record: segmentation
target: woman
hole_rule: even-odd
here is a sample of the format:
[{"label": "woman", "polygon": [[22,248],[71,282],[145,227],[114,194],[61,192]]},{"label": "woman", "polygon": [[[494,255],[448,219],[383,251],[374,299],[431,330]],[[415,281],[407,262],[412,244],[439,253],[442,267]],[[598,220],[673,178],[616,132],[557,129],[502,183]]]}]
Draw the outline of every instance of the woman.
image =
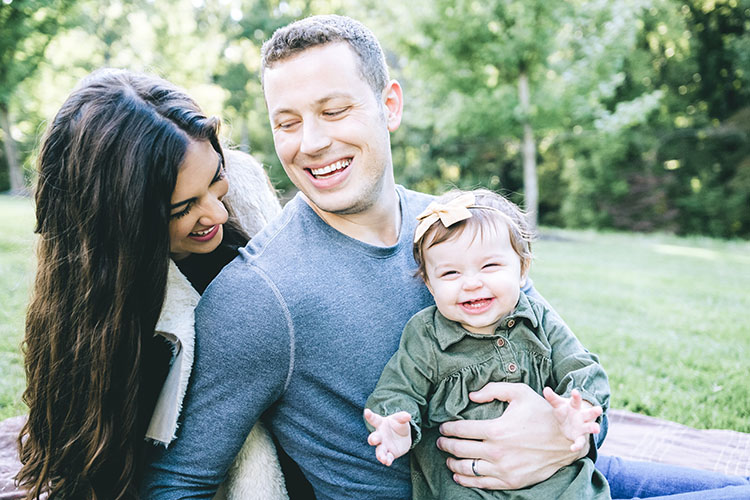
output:
[{"label": "woman", "polygon": [[[38,243],[38,269],[26,322],[25,353],[27,388],[23,396],[30,414],[18,441],[22,466],[18,479],[30,500],[44,494],[61,499],[136,499],[138,479],[150,447],[143,438],[166,445],[175,437],[179,411],[192,364],[193,310],[200,294],[219,271],[280,206],[258,166],[250,163],[256,178],[248,173],[248,156],[223,151],[218,139],[219,119],[205,117],[193,100],[180,90],[159,78],[110,69],[91,74],[68,98],[49,127],[41,148],[36,203]],[[253,430],[235,470],[252,470],[256,498],[286,498],[278,464],[268,433],[259,427]],[[229,188],[227,178],[236,169],[239,179],[250,177],[255,186],[238,191],[237,218],[223,199]]]}]

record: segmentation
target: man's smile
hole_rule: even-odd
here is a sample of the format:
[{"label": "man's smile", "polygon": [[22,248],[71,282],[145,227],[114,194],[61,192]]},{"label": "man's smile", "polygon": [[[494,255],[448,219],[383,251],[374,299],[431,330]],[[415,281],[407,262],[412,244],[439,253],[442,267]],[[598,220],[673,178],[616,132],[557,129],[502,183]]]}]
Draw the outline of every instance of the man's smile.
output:
[{"label": "man's smile", "polygon": [[346,158],[335,162],[325,166],[317,168],[308,168],[309,172],[317,179],[324,179],[333,175],[339,171],[344,169],[349,166],[352,160],[351,158]]}]

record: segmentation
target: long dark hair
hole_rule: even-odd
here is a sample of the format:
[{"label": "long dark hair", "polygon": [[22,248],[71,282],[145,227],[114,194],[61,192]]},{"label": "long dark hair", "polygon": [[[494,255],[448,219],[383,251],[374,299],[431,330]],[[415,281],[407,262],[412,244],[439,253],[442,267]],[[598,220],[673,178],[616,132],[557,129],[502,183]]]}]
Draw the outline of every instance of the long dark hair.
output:
[{"label": "long dark hair", "polygon": [[27,317],[24,346],[27,387],[23,396],[30,415],[19,439],[22,468],[17,478],[31,500],[46,492],[53,499],[121,499],[137,497],[137,480],[141,470],[145,429],[154,405],[144,404],[144,394],[150,391],[145,368],[153,361],[153,332],[164,300],[168,268],[170,197],[190,140],[208,140],[220,155],[217,118],[207,118],[187,94],[160,78],[118,70],[101,70],[90,75],[71,93],[49,127],[40,149],[36,198],[38,268]]}]

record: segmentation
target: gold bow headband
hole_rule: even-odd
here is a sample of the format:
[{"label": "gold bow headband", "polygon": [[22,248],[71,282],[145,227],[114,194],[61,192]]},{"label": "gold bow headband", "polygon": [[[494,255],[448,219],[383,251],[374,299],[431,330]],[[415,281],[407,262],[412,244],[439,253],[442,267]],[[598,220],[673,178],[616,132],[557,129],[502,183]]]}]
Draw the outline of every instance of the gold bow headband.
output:
[{"label": "gold bow headband", "polygon": [[[436,202],[431,202],[423,212],[417,216],[417,220],[420,221],[415,231],[414,242],[416,243],[435,222],[440,220],[446,228],[456,223],[469,218],[472,216],[471,212],[468,208],[480,208],[480,206],[475,205],[475,196],[471,193],[466,193],[444,204],[440,204]],[[481,208],[492,208],[482,206]]]}]

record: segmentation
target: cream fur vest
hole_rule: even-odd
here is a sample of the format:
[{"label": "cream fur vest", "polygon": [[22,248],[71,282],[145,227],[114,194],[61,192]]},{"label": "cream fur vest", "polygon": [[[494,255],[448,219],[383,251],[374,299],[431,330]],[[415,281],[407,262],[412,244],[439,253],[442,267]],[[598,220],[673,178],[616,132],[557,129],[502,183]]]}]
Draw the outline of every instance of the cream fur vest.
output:
[{"label": "cream fur vest", "polygon": [[[176,436],[178,420],[192,367],[193,359],[195,330],[194,325],[194,310],[201,297],[171,259],[165,301],[156,328],[156,333],[163,336],[173,344],[173,353],[170,369],[159,397],[146,434],[147,439],[167,446]],[[253,428],[230,469],[226,480],[213,500],[287,500],[288,497],[275,448],[269,433],[259,420]],[[252,236],[281,211],[278,200],[263,169],[251,156],[237,151],[224,150],[230,187],[224,202],[230,206],[242,227]]]}]

